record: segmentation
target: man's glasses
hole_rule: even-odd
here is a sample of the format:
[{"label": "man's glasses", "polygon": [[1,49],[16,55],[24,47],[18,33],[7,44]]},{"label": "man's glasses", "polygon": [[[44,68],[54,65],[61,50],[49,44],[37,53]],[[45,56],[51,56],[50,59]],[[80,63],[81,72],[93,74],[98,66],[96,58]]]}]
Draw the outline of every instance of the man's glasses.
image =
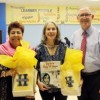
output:
[{"label": "man's glasses", "polygon": [[83,16],[87,17],[91,15],[92,14],[85,13],[87,14],[80,14],[77,16],[81,17],[85,17]]}]

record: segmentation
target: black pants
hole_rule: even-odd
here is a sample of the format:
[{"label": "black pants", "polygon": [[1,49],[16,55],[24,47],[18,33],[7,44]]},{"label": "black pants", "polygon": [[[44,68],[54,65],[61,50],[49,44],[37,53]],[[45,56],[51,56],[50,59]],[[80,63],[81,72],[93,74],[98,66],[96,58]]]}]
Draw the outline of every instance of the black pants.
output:
[{"label": "black pants", "polygon": [[91,75],[87,75],[83,74],[82,76],[83,80],[83,84],[82,88],[81,95],[82,96],[78,97],[78,100],[100,100],[100,92],[99,94],[100,88],[100,72],[92,75],[91,73]]},{"label": "black pants", "polygon": [[13,100],[35,100],[35,98],[31,98],[19,97],[14,97]]},{"label": "black pants", "polygon": [[42,100],[54,100],[55,97],[55,100],[67,100],[67,96],[63,96],[59,90],[59,92],[55,92],[49,93],[46,91],[40,91],[40,93]]},{"label": "black pants", "polygon": [[24,97],[14,97],[13,100],[28,100]]}]

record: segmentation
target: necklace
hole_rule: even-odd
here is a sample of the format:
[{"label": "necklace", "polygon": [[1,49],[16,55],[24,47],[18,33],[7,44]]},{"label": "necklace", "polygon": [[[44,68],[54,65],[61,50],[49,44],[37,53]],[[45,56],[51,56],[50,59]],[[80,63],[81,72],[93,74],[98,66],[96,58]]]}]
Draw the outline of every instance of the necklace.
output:
[{"label": "necklace", "polygon": [[53,49],[57,46],[55,45],[47,45],[47,48],[52,49]]},{"label": "necklace", "polygon": [[51,55],[55,55],[56,50],[58,46],[59,45],[45,45],[50,56]]}]

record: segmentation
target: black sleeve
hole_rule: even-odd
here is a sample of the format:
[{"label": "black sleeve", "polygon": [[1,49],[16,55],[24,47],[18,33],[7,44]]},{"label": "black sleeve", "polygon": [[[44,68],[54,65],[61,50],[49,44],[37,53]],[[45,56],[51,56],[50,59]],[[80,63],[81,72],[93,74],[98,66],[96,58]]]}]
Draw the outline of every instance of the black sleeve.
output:
[{"label": "black sleeve", "polygon": [[38,70],[38,74],[40,77],[40,65],[41,57],[40,59],[41,53],[40,48],[42,47],[39,46],[35,48],[36,54],[37,52],[36,58],[38,61],[36,67],[37,72]]},{"label": "black sleeve", "polygon": [[66,44],[67,43],[61,42],[63,54],[63,59],[61,60],[61,64],[65,63],[64,62],[66,50],[68,47]]}]

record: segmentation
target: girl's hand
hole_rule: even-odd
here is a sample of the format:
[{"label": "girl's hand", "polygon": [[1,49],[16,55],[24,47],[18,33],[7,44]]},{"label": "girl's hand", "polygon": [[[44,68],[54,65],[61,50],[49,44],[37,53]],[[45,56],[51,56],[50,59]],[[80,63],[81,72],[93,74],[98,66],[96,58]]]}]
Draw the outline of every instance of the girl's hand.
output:
[{"label": "girl's hand", "polygon": [[43,91],[50,89],[51,88],[47,86],[42,82],[38,81],[37,86],[38,84],[39,89]]}]

